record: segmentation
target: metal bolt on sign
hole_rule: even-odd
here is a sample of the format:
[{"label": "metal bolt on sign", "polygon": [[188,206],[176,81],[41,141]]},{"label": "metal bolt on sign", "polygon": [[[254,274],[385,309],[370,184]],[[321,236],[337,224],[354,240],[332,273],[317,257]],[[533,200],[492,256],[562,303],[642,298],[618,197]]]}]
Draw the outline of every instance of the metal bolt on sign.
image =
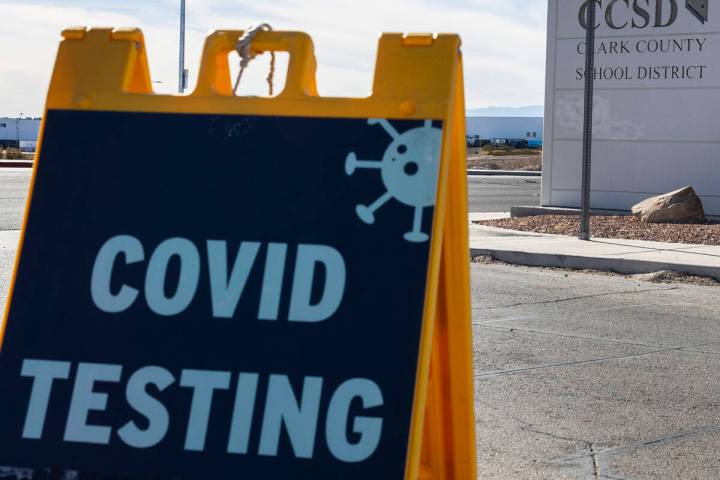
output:
[{"label": "metal bolt on sign", "polygon": [[591,159],[593,92],[594,70],[595,13],[595,1],[588,1],[587,6],[586,49],[585,70],[584,109],[583,134],[582,182],[581,193],[581,207],[579,240],[590,240],[590,202],[591,180]]}]

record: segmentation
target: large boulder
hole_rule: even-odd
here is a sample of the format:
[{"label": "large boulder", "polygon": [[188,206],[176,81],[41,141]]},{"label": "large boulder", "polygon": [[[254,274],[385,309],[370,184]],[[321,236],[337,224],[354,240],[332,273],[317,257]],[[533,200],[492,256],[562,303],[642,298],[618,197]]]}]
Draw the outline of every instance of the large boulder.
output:
[{"label": "large boulder", "polygon": [[702,202],[691,186],[687,186],[678,190],[646,199],[632,207],[632,213],[639,215],[642,222],[649,223],[700,223],[705,222],[705,217]]}]

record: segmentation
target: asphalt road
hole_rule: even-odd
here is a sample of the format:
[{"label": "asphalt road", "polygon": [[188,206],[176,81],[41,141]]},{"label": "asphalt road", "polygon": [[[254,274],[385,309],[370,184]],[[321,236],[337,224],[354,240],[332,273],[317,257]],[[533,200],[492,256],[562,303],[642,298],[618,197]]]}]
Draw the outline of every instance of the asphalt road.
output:
[{"label": "asphalt road", "polygon": [[29,186],[30,176],[30,169],[26,168],[0,168],[0,231],[5,230],[15,230],[20,229]]},{"label": "asphalt road", "polygon": [[[526,205],[539,205],[540,187],[540,177],[487,177],[471,176],[468,180],[468,204],[470,212],[490,212],[509,211],[511,206]],[[12,168],[1,168],[0,173],[0,230],[12,230],[19,229],[21,225],[23,208],[27,194],[30,176],[30,169]]]},{"label": "asphalt road", "polygon": [[468,176],[468,207],[470,212],[508,212],[511,206],[532,206],[540,204],[540,177],[518,177]]}]

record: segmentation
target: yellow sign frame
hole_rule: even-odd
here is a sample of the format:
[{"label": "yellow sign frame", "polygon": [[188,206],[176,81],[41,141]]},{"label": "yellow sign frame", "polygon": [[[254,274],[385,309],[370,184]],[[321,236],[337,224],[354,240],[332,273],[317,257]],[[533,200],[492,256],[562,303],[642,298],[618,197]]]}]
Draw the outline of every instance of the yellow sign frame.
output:
[{"label": "yellow sign frame", "polygon": [[[236,97],[232,91],[228,55],[244,32],[223,30],[211,33],[206,39],[196,89],[188,95],[161,95],[153,93],[143,35],[138,29],[80,28],[64,30],[49,90],[46,109],[183,113],[198,113],[346,118],[431,119],[443,121],[443,141],[424,307],[424,315],[404,479],[476,479],[476,465],[468,243],[464,97],[460,38],[453,34],[384,34],[380,36],[372,94],[365,98],[331,98],[318,96],[315,79],[316,65],[311,37],[304,33],[283,31],[259,32],[252,44],[252,51],[286,51],[290,56],[285,87],[277,97]],[[42,161],[42,152],[38,149],[13,278],[8,298],[12,298],[38,163]],[[0,330],[0,346],[4,333],[5,321]],[[44,127],[43,119],[39,143],[41,147]],[[8,301],[5,312],[6,321],[10,306]]]}]

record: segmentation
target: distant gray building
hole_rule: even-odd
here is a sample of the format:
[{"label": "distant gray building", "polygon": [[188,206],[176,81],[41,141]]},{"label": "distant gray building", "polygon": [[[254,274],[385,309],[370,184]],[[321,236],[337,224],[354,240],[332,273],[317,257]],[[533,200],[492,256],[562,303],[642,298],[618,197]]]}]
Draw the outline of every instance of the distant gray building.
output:
[{"label": "distant gray building", "polygon": [[40,118],[16,118],[0,117],[0,148],[4,149],[9,148],[19,148],[24,151],[31,152],[35,152],[40,125]]},{"label": "distant gray building", "polygon": [[528,146],[537,147],[542,146],[543,132],[543,117],[498,117],[476,116],[467,116],[466,121],[467,136],[472,137],[478,137],[482,141],[489,141],[493,143],[519,143],[527,140]]}]

